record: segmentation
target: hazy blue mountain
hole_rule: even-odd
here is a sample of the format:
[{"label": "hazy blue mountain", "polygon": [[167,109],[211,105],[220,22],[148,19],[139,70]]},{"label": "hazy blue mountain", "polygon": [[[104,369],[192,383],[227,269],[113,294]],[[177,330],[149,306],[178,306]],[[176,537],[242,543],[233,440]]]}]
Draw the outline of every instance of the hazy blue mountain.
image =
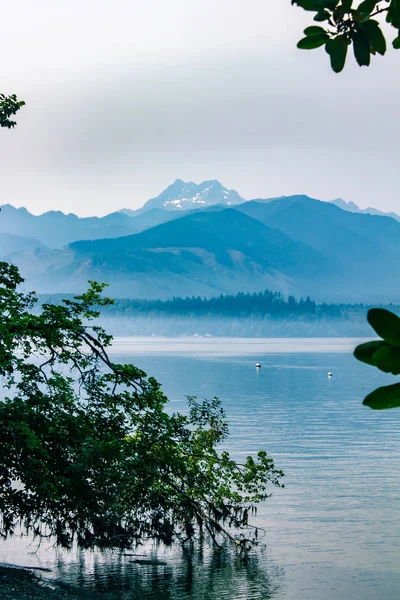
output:
[{"label": "hazy blue mountain", "polygon": [[[227,209],[220,203],[208,206],[204,210],[172,211],[178,218],[129,236],[76,242],[61,250],[30,250],[13,255],[13,259],[20,267],[30,286],[42,293],[82,291],[88,278],[110,283],[110,294],[117,297],[158,298],[192,295],[210,296],[222,293],[250,292],[268,289],[301,296],[311,295],[318,301],[335,302],[398,303],[400,296],[400,279],[398,267],[400,259],[400,223],[392,218],[346,211],[332,204],[300,195],[275,199],[246,202]],[[135,217],[125,217],[133,221],[155,210],[166,211],[154,208]]]},{"label": "hazy blue mountain", "polygon": [[330,203],[323,202],[304,196],[292,196],[266,202],[248,202],[236,208],[270,226],[280,230],[295,239],[305,242],[336,265],[337,269],[336,273],[332,273],[331,284],[333,288],[331,299],[343,301],[346,293],[349,300],[362,301],[391,301],[396,302],[400,295],[400,280],[398,266],[400,258],[400,223],[391,218],[348,212]]},{"label": "hazy blue mountain", "polygon": [[176,295],[212,295],[240,290],[260,291],[266,288],[291,293],[295,291],[305,294],[311,289],[320,296],[323,292],[328,271],[334,269],[334,265],[308,246],[264,225],[258,221],[232,209],[222,211],[204,212],[197,211],[181,218],[148,230],[136,235],[113,239],[77,242],[62,250],[43,252],[37,259],[31,252],[20,255],[17,262],[32,284],[39,292],[77,291],[83,289],[88,278],[111,283],[110,293],[115,296],[161,298],[167,298]]},{"label": "hazy blue mountain", "polygon": [[384,212],[374,208],[370,207],[364,209],[360,209],[358,205],[351,201],[346,201],[340,198],[338,198],[329,202],[347,211],[365,214],[369,214],[381,216],[387,216],[399,221],[400,221],[400,215],[396,213],[392,212]]},{"label": "hazy blue mountain", "polygon": [[6,233],[0,233],[0,258],[3,259],[13,254],[37,249],[45,250],[45,246],[39,241],[35,239],[30,238],[26,238]]},{"label": "hazy blue mountain", "polygon": [[[140,209],[138,210],[133,210],[126,208],[123,209],[120,209],[118,212],[126,215],[130,217],[133,217],[139,212],[140,215]],[[155,208],[154,210],[156,210]]]},{"label": "hazy blue mountain", "polygon": [[315,274],[326,263],[320,260],[319,256],[306,245],[290,238],[278,230],[269,227],[233,209],[227,209],[223,211],[197,211],[180,219],[146,230],[139,234],[122,238],[87,242],[78,242],[71,244],[70,248],[83,254],[97,255],[103,253],[127,252],[137,249],[143,250],[154,249],[158,251],[162,249],[200,249],[213,253],[220,263],[230,267],[234,262],[233,253],[237,252],[260,264],[294,274],[302,273]]},{"label": "hazy blue mountain", "polygon": [[155,198],[148,200],[142,208],[129,214],[132,216],[139,212],[143,212],[153,208],[160,208],[170,211],[181,211],[197,209],[203,209],[214,205],[221,204],[231,206],[243,203],[245,200],[234,190],[229,190],[216,180],[205,181],[200,184],[196,184],[193,182],[186,182],[178,179],[159,195]]},{"label": "hazy blue mountain", "polygon": [[54,248],[60,248],[74,241],[114,238],[133,234],[180,217],[186,211],[190,212],[196,209],[209,209],[219,205],[227,206],[240,204],[245,201],[233,190],[229,190],[221,185],[218,181],[208,181],[198,185],[191,182],[187,183],[177,180],[157,197],[146,202],[144,206],[137,210],[124,209],[109,214],[103,217],[91,217],[81,218],[74,214],[65,214],[60,211],[51,211],[38,215],[33,215],[25,208],[16,208],[7,203],[1,207],[0,232],[25,237],[35,238],[45,245]]},{"label": "hazy blue mountain", "polygon": [[377,251],[385,249],[394,250],[399,248],[400,240],[400,224],[396,221],[389,217],[381,218],[368,214],[359,214],[345,211],[330,203],[320,201],[304,195],[294,195],[264,202],[247,202],[235,208],[272,227],[277,228],[294,238],[302,241],[330,256],[339,255],[351,259],[354,251],[361,264],[361,258],[369,251]]},{"label": "hazy blue mountain", "polygon": [[330,203],[335,205],[344,210],[346,210],[352,212],[361,212],[359,207],[358,206],[358,205],[351,201],[346,201],[340,198],[337,198],[337,199],[330,201]]},{"label": "hazy blue mountain", "polygon": [[[128,209],[122,209],[119,213],[125,214],[131,218],[131,223],[129,224],[132,229],[132,233],[138,233],[147,229],[158,225],[181,217],[182,215],[174,211],[169,211],[159,208],[153,208],[143,212],[139,211],[131,211]],[[120,237],[118,236],[109,236],[112,237]]]},{"label": "hazy blue mountain", "polygon": [[60,211],[51,211],[38,215],[33,215],[24,208],[16,208],[7,204],[1,207],[0,220],[0,232],[6,233],[23,237],[34,237],[47,246],[54,248],[60,248],[74,241],[85,239],[113,238],[132,234],[179,216],[160,209],[153,209],[132,218],[120,212],[115,212],[102,217],[95,217],[81,218],[74,214],[65,214]]}]

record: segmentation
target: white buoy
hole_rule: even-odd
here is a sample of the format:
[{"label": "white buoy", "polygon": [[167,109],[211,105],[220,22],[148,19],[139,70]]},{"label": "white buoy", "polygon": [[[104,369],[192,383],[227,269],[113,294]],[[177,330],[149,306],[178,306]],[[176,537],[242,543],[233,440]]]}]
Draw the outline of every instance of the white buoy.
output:
[{"label": "white buoy", "polygon": [[328,372],[328,377],[332,377],[333,375],[333,373],[332,372]]},{"label": "white buoy", "polygon": [[261,364],[260,363],[256,363],[256,368],[261,368]]}]

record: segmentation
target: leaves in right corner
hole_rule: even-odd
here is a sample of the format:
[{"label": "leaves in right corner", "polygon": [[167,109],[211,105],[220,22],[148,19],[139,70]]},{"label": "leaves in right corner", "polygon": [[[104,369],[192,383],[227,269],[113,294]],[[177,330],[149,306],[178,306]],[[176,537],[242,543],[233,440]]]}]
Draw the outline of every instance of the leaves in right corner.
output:
[{"label": "leaves in right corner", "polygon": [[377,389],[371,393],[364,399],[363,404],[375,410],[383,410],[393,408],[400,407],[400,382],[392,385],[381,387]]},{"label": "leaves in right corner", "polygon": [[[354,356],[360,361],[375,367],[384,372],[396,375],[400,375],[400,318],[393,313],[385,309],[379,308],[369,310],[367,318],[369,323],[375,331],[382,339],[361,344],[354,349]],[[363,404],[373,409],[379,410],[400,407],[400,382],[396,384],[378,388],[366,397]]]},{"label": "leaves in right corner", "polygon": [[336,73],[338,73],[342,71],[344,67],[346,59],[347,53],[348,43],[344,35],[340,35],[334,38],[331,38],[326,42],[325,49],[328,54],[329,54],[331,63],[332,70]]}]

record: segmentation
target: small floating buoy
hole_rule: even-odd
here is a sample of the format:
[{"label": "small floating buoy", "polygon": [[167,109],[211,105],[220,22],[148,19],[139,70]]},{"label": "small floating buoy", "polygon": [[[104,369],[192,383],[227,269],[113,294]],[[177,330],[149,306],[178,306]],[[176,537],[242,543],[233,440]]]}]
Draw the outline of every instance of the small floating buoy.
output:
[{"label": "small floating buoy", "polygon": [[256,364],[256,368],[261,368],[261,364],[257,362]]},{"label": "small floating buoy", "polygon": [[328,377],[332,377],[333,375],[333,373],[332,372],[328,372]]}]

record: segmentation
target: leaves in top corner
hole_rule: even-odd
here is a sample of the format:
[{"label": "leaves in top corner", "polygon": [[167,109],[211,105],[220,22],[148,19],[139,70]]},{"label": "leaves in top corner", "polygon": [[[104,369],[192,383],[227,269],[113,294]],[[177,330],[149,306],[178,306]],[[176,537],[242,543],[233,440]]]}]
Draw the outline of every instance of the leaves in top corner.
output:
[{"label": "leaves in top corner", "polygon": [[400,0],[391,0],[386,19],[388,23],[389,23],[393,26],[398,29],[400,29]]},{"label": "leaves in top corner", "polygon": [[322,27],[316,26],[310,26],[305,29],[304,32],[306,35],[306,37],[300,40],[297,45],[298,49],[314,49],[319,47],[325,44],[329,38],[328,34]]},{"label": "leaves in top corner", "polygon": [[340,0],[292,0],[292,5],[296,4],[297,5],[307,11],[312,11],[319,12],[325,9],[334,10],[339,3]]},{"label": "leaves in top corner", "polygon": [[400,49],[400,29],[398,33],[399,35],[393,40],[392,44],[394,49]]},{"label": "leaves in top corner", "polygon": [[342,0],[341,4],[345,13],[348,13],[351,9],[353,1],[354,0]]},{"label": "leaves in top corner", "polygon": [[374,54],[377,52],[382,55],[384,55],[386,51],[386,41],[384,36],[377,21],[370,19],[360,24],[360,27],[366,36],[369,42],[371,52]]},{"label": "leaves in top corner", "polygon": [[379,0],[364,0],[357,8],[354,13],[354,19],[359,22],[364,22],[362,21],[368,20],[371,14],[374,10]]},{"label": "leaves in top corner", "polygon": [[334,38],[330,38],[326,43],[325,48],[330,57],[331,65],[332,69],[336,74],[342,71],[344,67],[346,59],[348,46],[347,41],[344,35],[339,35]]},{"label": "leaves in top corner", "polygon": [[354,55],[359,66],[369,66],[370,62],[370,46],[369,41],[363,30],[359,29],[360,30],[355,31],[352,37],[353,45]]},{"label": "leaves in top corner", "polygon": [[317,13],[314,17],[314,21],[319,22],[321,22],[326,21],[330,19],[331,13],[324,9],[318,12]]}]

